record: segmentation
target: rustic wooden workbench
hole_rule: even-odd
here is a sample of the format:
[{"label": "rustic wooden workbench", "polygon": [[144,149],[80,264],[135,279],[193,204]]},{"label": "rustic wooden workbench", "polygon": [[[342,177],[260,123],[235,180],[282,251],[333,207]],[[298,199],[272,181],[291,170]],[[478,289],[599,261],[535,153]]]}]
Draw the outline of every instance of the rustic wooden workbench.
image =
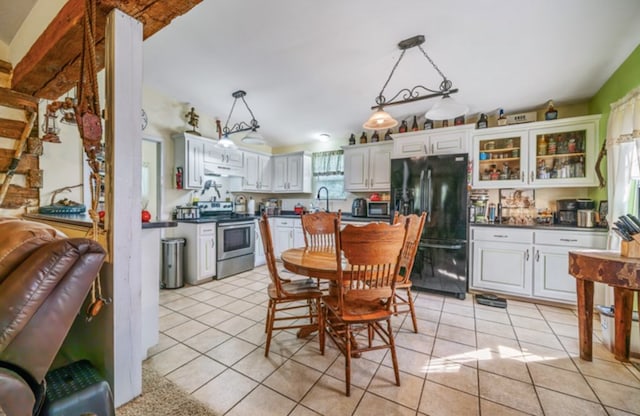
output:
[{"label": "rustic wooden workbench", "polygon": [[632,319],[633,294],[640,291],[640,258],[625,257],[614,251],[584,250],[569,252],[569,272],[576,280],[579,327],[580,357],[588,361],[592,361],[593,302],[594,282],[601,282],[614,288],[615,337],[614,342],[614,354],[616,359],[622,361],[629,361],[629,355]]}]

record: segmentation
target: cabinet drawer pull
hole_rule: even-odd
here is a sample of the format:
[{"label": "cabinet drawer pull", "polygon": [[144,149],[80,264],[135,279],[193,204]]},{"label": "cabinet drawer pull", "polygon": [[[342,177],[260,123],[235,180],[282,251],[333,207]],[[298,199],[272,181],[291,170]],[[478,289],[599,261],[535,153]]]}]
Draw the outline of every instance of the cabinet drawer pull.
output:
[{"label": "cabinet drawer pull", "polygon": [[532,170],[530,173],[530,182],[533,182],[534,180],[534,173]]},{"label": "cabinet drawer pull", "polygon": [[578,239],[572,239],[564,238],[560,238],[560,241],[567,242],[578,242]]},{"label": "cabinet drawer pull", "polygon": [[539,250],[536,250],[536,262],[539,262],[540,254]]},{"label": "cabinet drawer pull", "polygon": [[494,234],[493,237],[496,238],[508,238],[508,235],[503,235],[497,234],[499,235]]},{"label": "cabinet drawer pull", "polygon": [[520,178],[521,176],[521,180],[524,184],[525,180],[525,176],[524,171],[521,171]]},{"label": "cabinet drawer pull", "polygon": [[527,249],[526,252],[526,261],[530,260],[529,259],[529,249]]}]

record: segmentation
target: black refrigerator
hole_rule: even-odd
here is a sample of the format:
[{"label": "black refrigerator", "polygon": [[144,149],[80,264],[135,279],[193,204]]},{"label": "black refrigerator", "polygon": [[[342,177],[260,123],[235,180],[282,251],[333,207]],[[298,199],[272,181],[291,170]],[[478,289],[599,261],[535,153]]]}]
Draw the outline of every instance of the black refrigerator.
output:
[{"label": "black refrigerator", "polygon": [[391,161],[391,185],[392,217],[396,211],[403,215],[427,213],[423,232],[417,252],[411,277],[414,289],[433,291],[456,296],[464,300],[467,290],[467,168],[468,158],[467,154],[456,154],[398,159]]}]

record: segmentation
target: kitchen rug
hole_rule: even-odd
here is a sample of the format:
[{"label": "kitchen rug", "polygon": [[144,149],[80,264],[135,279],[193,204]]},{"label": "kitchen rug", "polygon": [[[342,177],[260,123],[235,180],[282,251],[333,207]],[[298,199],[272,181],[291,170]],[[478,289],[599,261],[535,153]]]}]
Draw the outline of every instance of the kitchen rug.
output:
[{"label": "kitchen rug", "polygon": [[216,414],[202,403],[198,401],[182,390],[178,386],[155,371],[145,364],[143,364],[142,371],[142,394],[136,398],[116,409],[116,416],[216,416]]}]

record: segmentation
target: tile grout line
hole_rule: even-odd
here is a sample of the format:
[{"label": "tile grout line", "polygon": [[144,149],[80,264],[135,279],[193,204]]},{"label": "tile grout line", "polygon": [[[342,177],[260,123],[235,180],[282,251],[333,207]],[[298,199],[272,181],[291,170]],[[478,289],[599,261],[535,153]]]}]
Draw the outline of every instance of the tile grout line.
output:
[{"label": "tile grout line", "polygon": [[[569,359],[576,371],[580,375],[582,379],[589,388],[589,389],[594,395],[598,401],[597,403],[602,407],[606,414],[609,414],[605,404],[602,401],[600,397],[595,390],[592,385],[588,381],[580,368],[576,363],[570,352],[562,341],[554,328],[550,324],[543,312],[537,304],[536,306],[537,310],[538,310],[556,338],[562,347],[564,352],[568,355]],[[578,396],[558,391],[558,393],[563,394],[583,400],[586,400],[591,402],[596,403],[591,400]],[[539,387],[534,384],[537,393]],[[547,390],[556,391],[547,388]],[[541,388],[545,388],[542,386],[538,386]]]},{"label": "tile grout line", "polygon": [[[257,384],[231,407],[225,411],[225,414],[229,413],[251,394],[261,385],[270,391],[274,392],[290,400],[286,395],[262,383],[270,377],[289,361],[312,369],[318,371],[317,369],[297,360],[294,356],[315,340],[315,337],[307,340],[294,351],[286,356],[277,354],[285,360],[280,363],[264,377],[259,381],[245,374],[234,368],[241,361],[254,352],[263,349],[264,343],[258,345],[254,343],[256,334],[248,335],[254,339],[254,341],[249,341],[239,337],[240,335],[256,325],[260,325],[261,321],[256,321],[257,316],[250,313],[246,315],[241,315],[255,308],[259,307],[262,303],[253,301],[246,301],[254,305],[239,313],[227,311],[224,307],[233,303],[238,300],[243,300],[250,296],[252,297],[257,295],[263,290],[257,288],[256,283],[261,281],[262,277],[251,278],[248,276],[243,276],[242,281],[225,282],[225,286],[218,289],[205,288],[206,290],[215,293],[212,297],[203,301],[193,298],[189,294],[185,295],[180,293],[175,293],[180,296],[171,300],[173,301],[186,298],[196,302],[194,305],[188,306],[179,310],[174,310],[163,305],[170,302],[164,300],[160,305],[168,311],[189,320],[198,322],[206,326],[206,328],[193,334],[184,341],[179,341],[165,332],[185,323],[183,322],[160,332],[169,339],[177,344],[181,344],[194,351],[198,354],[195,358],[174,369],[166,374],[170,374],[187,365],[202,356],[206,357],[217,363],[221,364],[224,368],[223,372],[230,369]],[[209,329],[217,329],[216,325],[212,326],[199,320],[203,315],[214,313],[219,310],[244,318],[252,322],[251,325],[234,335],[222,330],[218,330],[231,338],[211,348],[211,350],[233,339],[252,344],[254,348],[249,352],[236,360],[230,365],[225,364],[213,358],[206,355],[206,352],[202,353],[183,343],[194,337],[201,334]],[[588,386],[597,399],[598,403],[605,412],[609,413],[607,408],[593,388],[586,379],[586,375],[577,365],[565,342],[560,337],[560,333],[564,331],[562,325],[571,325],[562,320],[560,315],[555,319],[551,320],[554,316],[548,317],[544,312],[554,312],[552,309],[548,310],[540,305],[534,303],[531,309],[540,314],[542,318],[541,320],[549,329],[555,340],[560,343],[561,351],[566,354],[572,364],[572,368],[577,370],[577,373]],[[429,362],[433,361],[433,355],[438,339],[444,340],[467,346],[467,344],[461,343],[454,339],[438,338],[438,334],[440,334],[443,315],[448,305],[447,299],[443,298],[439,299],[438,318],[437,323],[429,320],[424,322],[430,322],[435,325],[432,344],[429,351],[417,350],[412,346],[407,345],[403,346],[398,346],[396,341],[396,347],[425,354],[429,356]],[[375,378],[386,364],[384,362],[389,353],[387,350],[378,362],[372,376],[363,390],[363,394],[355,405],[353,412],[354,415],[364,402],[364,398],[368,394],[402,407],[413,412],[411,408],[404,405],[392,399],[377,394],[369,390]],[[299,400],[292,400],[294,406],[289,412],[290,415],[299,407],[315,412],[316,411],[302,404],[303,399],[308,396],[318,384],[320,379],[326,376],[344,383],[344,380],[339,380],[328,372],[341,355],[339,355],[324,368],[317,380],[313,383]],[[475,302],[470,305],[459,305],[467,308],[470,306],[473,308],[472,313],[475,348],[477,349],[479,344],[478,319],[492,323],[502,324],[501,321],[481,318],[478,314],[479,310]],[[521,355],[523,354],[522,347],[523,338],[516,332],[516,328],[528,328],[525,326],[514,326],[513,317],[514,313],[507,311],[506,315],[510,326],[514,334],[514,340],[517,344]],[[537,386],[534,381],[529,361],[524,361],[530,383],[533,387],[543,415],[545,412],[539,393],[539,389],[548,389],[542,386]],[[214,308],[212,311],[206,312],[193,318],[185,314],[181,311],[200,304],[206,305]],[[420,414],[420,406],[424,399],[425,387],[429,378],[429,367],[422,378],[420,394],[415,411],[416,415]],[[486,371],[480,369],[477,356],[475,357],[476,380],[478,384],[478,412],[482,415],[482,399],[480,393],[480,371]],[[226,296],[234,299],[221,306],[214,306],[207,303],[207,300],[212,299],[219,296]],[[407,321],[407,314],[403,314],[406,315],[400,320],[394,324],[394,339],[403,333],[403,326]],[[255,286],[244,296],[238,297],[227,294],[247,286],[247,283]],[[566,394],[571,397],[587,402],[596,403],[596,402],[552,389],[551,391],[561,394]],[[467,315],[459,311],[453,310],[448,312],[454,315],[466,317]],[[508,408],[515,409],[505,404],[491,400],[485,399],[489,402],[495,403]],[[218,374],[191,393],[193,394],[219,375]],[[632,374],[632,380],[638,379],[637,375],[628,368],[626,369]],[[462,391],[444,384],[433,382],[435,383],[457,391]],[[527,317],[526,313],[520,311],[514,315],[519,316]],[[172,347],[167,347],[166,349],[153,353],[155,355]],[[498,376],[506,378],[510,378],[497,373],[492,373]],[[606,382],[612,382],[611,380],[605,379],[600,379]],[[562,370],[562,368],[551,365],[549,366]],[[572,315],[575,319],[575,311],[572,310]],[[422,309],[426,303],[421,306],[416,306]],[[421,333],[425,336],[432,337],[425,333]],[[413,377],[414,373],[406,373]],[[631,388],[638,388],[631,384]],[[434,311],[431,307],[425,308]],[[597,376],[588,376],[599,379]],[[613,405],[608,407],[616,409]],[[548,365],[547,363],[541,362],[541,364]],[[459,326],[454,323],[453,327]],[[239,282],[244,284],[233,284]],[[467,329],[464,325],[460,327]],[[423,300],[427,300],[426,295]],[[566,341],[571,341],[568,337]],[[533,345],[538,345],[534,341]],[[459,364],[465,366],[465,363]],[[558,326],[554,326],[557,322]]]}]

